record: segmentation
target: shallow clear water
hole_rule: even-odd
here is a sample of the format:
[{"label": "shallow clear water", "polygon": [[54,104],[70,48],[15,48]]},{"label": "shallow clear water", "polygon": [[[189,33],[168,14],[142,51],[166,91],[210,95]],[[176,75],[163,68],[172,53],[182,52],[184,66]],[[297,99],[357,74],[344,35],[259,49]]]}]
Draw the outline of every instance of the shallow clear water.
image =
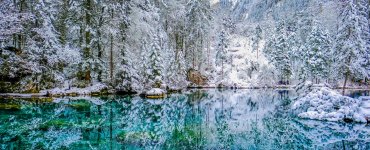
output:
[{"label": "shallow clear water", "polygon": [[9,101],[1,100],[0,105],[0,149],[254,149],[364,149],[370,149],[370,127],[363,124],[348,124],[298,119],[289,112],[289,104],[294,95],[294,91],[264,90],[239,90],[235,91],[229,90],[224,91],[214,90],[201,90],[182,94],[173,94],[162,100],[151,100],[138,97],[127,97],[111,96],[96,98],[67,98],[57,99],[51,102],[47,100],[15,100]]}]

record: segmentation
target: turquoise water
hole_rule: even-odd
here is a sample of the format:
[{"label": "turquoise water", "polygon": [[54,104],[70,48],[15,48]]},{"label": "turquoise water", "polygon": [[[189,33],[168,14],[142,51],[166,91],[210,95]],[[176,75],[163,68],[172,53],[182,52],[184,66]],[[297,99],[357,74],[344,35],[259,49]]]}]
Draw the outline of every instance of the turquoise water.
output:
[{"label": "turquoise water", "polygon": [[120,96],[65,98],[51,100],[25,100],[19,99],[10,101],[2,100],[0,104],[0,149],[252,149],[354,149],[370,149],[370,127],[364,124],[348,124],[297,119],[289,109],[289,104],[295,95],[293,91],[265,90],[239,90],[235,91],[229,90],[224,91],[214,90],[198,90],[177,94],[173,94],[164,99],[158,100],[151,100],[138,97]]}]

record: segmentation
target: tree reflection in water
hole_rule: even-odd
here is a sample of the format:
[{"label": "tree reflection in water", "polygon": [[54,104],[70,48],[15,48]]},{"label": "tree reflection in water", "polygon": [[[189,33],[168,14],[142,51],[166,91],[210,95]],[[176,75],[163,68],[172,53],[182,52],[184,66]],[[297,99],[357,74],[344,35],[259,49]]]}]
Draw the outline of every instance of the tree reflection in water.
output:
[{"label": "tree reflection in water", "polygon": [[112,96],[97,98],[86,97],[82,98],[67,98],[57,99],[52,102],[39,100],[25,100],[20,99],[8,101],[2,100],[0,104],[0,149],[136,149],[140,148],[149,149],[344,149],[369,149],[370,135],[370,127],[360,124],[348,124],[298,119],[289,112],[289,105],[295,91],[286,91],[264,90],[199,90],[182,94],[173,94],[164,99],[158,100],[152,100],[128,96]]}]

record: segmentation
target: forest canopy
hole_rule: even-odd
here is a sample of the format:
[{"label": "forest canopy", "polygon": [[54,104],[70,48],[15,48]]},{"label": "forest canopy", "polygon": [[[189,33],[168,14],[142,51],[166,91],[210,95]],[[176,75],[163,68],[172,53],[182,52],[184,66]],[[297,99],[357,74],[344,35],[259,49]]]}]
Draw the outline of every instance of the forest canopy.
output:
[{"label": "forest canopy", "polygon": [[0,5],[0,92],[37,92],[44,89],[77,87],[84,88],[102,83],[111,89],[128,92],[139,92],[155,88],[178,89],[197,86],[206,87],[230,86],[247,87],[266,87],[278,85],[293,85],[306,81],[329,84],[335,87],[369,84],[370,62],[369,1],[365,0],[212,0],[41,0],[30,1],[21,0],[1,0]]}]

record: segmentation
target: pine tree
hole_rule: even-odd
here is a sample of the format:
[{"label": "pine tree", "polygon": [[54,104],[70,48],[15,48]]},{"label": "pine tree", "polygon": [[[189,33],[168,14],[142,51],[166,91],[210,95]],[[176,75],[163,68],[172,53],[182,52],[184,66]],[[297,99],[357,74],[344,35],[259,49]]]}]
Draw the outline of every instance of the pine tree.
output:
[{"label": "pine tree", "polygon": [[369,4],[370,2],[366,0],[357,0],[357,4],[359,19],[359,25],[361,28],[361,37],[364,42],[365,46],[364,47],[366,51],[365,55],[363,55],[362,59],[360,62],[362,66],[362,67],[366,68],[367,72],[367,75],[365,75],[365,81],[370,75],[370,31],[369,10]]},{"label": "pine tree", "polygon": [[221,80],[224,80],[224,65],[227,61],[227,54],[229,50],[229,43],[230,45],[229,36],[227,30],[223,25],[222,28],[218,36],[218,38],[216,50],[216,56],[215,60],[216,62],[216,66],[221,66]]},{"label": "pine tree", "polygon": [[343,90],[343,94],[344,94],[347,82],[350,77],[353,77],[361,79],[365,77],[367,71],[365,67],[363,67],[359,61],[363,60],[362,57],[366,55],[366,51],[364,46],[365,44],[361,37],[361,27],[359,24],[359,20],[358,11],[355,5],[352,0],[349,0],[343,3],[344,7],[340,15],[341,19],[341,23],[336,37],[335,46],[333,50],[334,64],[335,68],[339,74],[344,76]]},{"label": "pine tree", "polygon": [[157,88],[159,88],[163,82],[163,70],[161,54],[160,39],[159,40],[158,36],[154,36],[149,53],[150,53],[150,65],[151,73],[149,78],[154,84],[153,86]]},{"label": "pine tree", "polygon": [[57,1],[54,3],[53,4],[57,9],[58,14],[56,14],[56,19],[55,23],[56,29],[59,34],[58,39],[59,37],[60,43],[64,46],[66,46],[68,39],[68,25],[70,21],[70,14],[69,10],[71,6],[70,0],[63,0],[61,1]]},{"label": "pine tree", "polygon": [[[109,46],[110,44],[109,53],[109,57],[111,80],[115,79],[113,85],[117,85],[116,88],[121,91],[130,92],[141,91],[142,89],[141,83],[138,70],[140,70],[140,66],[136,66],[133,58],[135,58],[130,48],[125,43],[127,40],[127,31],[130,25],[129,18],[130,11],[131,7],[131,3],[128,1],[121,3],[111,3],[109,7],[109,17],[110,22],[106,28],[110,29],[110,33],[106,36],[109,38]],[[119,57],[115,58],[119,63],[115,64],[114,61],[114,49],[119,48]],[[114,71],[116,73],[113,77]],[[119,43],[116,42],[119,41]]]},{"label": "pine tree", "polygon": [[84,75],[84,80],[88,82],[86,83],[90,83],[91,81],[91,71],[93,63],[92,56],[91,47],[92,49],[91,43],[92,45],[92,35],[91,37],[92,30],[92,26],[91,28],[92,23],[93,3],[93,1],[91,0],[84,0],[83,3],[84,22],[82,32],[82,36],[84,40],[82,48],[83,52],[83,60],[82,71]]},{"label": "pine tree", "polygon": [[186,75],[186,66],[184,56],[182,51],[179,51],[176,58],[176,55],[172,60],[170,64],[171,64],[167,72],[167,83],[169,87],[170,88],[175,90],[181,88],[183,88],[187,86]]},{"label": "pine tree", "polygon": [[288,36],[286,32],[285,25],[283,22],[279,23],[276,30],[277,30],[277,34],[278,36],[272,38],[266,46],[265,48],[265,52],[267,55],[270,61],[275,67],[277,70],[280,80],[286,84],[289,83],[289,80],[292,74],[292,68],[290,63],[289,50],[289,45]]},{"label": "pine tree", "polygon": [[28,30],[26,24],[29,24],[33,19],[33,15],[30,11],[22,10],[19,1],[4,0],[0,2],[0,46],[7,46],[11,45],[18,49],[22,50],[21,44],[20,46],[19,44],[21,39],[19,39],[19,35],[25,34]]},{"label": "pine tree", "polygon": [[255,37],[251,40],[253,40],[253,50],[256,50],[257,56],[257,60],[259,56],[259,52],[260,42],[262,39],[262,27],[261,29],[260,25],[258,25],[255,30]]},{"label": "pine tree", "polygon": [[328,77],[330,68],[329,69],[330,63],[330,56],[329,58],[330,51],[331,41],[329,36],[327,32],[323,31],[319,26],[320,25],[315,24],[312,28],[312,32],[308,35],[307,40],[304,51],[307,52],[303,55],[304,57],[304,62],[305,60],[304,66],[306,73],[310,75],[312,78],[316,80],[316,83],[318,83],[318,79],[324,79]]},{"label": "pine tree", "polygon": [[195,0],[190,0],[187,4],[185,10],[187,10],[186,14],[186,24],[185,26],[187,30],[185,34],[187,38],[185,47],[185,57],[191,66],[188,67],[196,70],[201,69],[201,65],[204,60],[205,54],[204,49],[209,45],[207,45],[209,38],[210,24],[211,18],[210,3],[209,1]]},{"label": "pine tree", "polygon": [[151,72],[149,64],[149,59],[148,61],[149,55],[149,47],[146,39],[142,39],[141,50],[139,61],[140,63],[140,69],[139,73],[140,75],[139,80],[142,85],[142,90],[146,90],[152,87],[153,82],[149,80]]}]

